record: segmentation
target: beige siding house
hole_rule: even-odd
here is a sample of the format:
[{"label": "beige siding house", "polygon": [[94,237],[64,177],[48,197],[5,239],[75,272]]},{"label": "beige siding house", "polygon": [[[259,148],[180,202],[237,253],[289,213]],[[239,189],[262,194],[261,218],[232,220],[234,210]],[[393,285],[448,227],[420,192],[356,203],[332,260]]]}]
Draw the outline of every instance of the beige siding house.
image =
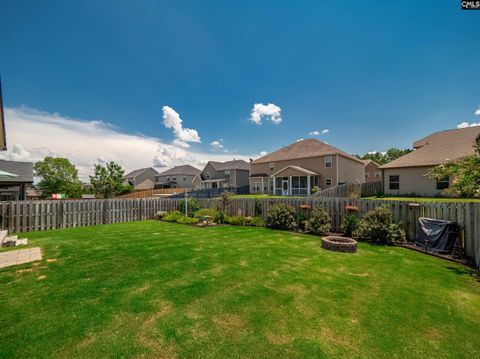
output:
[{"label": "beige siding house", "polygon": [[437,132],[418,141],[413,144],[414,151],[403,156],[393,161],[381,166],[384,186],[384,193],[388,195],[407,195],[436,196],[440,194],[444,188],[448,188],[452,179],[448,177],[441,181],[426,177],[426,172],[433,167],[443,164],[448,161],[464,158],[475,154],[474,146],[480,135],[480,126],[456,129]]},{"label": "beige siding house", "polygon": [[248,186],[250,164],[242,160],[231,160],[233,161],[219,162],[209,161],[199,175],[194,178],[192,183],[193,183],[195,189],[201,189],[233,187],[237,187]]},{"label": "beige siding house", "polygon": [[382,176],[382,172],[379,164],[372,160],[361,160],[364,162],[365,166],[365,182],[375,182],[380,181]]},{"label": "beige siding house", "polygon": [[362,161],[324,142],[314,139],[308,139],[294,143],[258,159],[250,163],[250,192],[281,195],[309,195],[314,187],[324,188],[345,183],[363,183],[365,178],[365,167]]},{"label": "beige siding house", "polygon": [[189,165],[182,165],[180,166],[176,166],[159,174],[155,178],[155,188],[180,188],[193,189],[193,181],[196,176],[200,175],[201,170]]},{"label": "beige siding house", "polygon": [[135,170],[127,174],[123,178],[123,182],[126,186],[128,184],[133,185],[135,190],[145,190],[154,189],[155,177],[159,173],[153,168],[144,168],[142,169]]}]

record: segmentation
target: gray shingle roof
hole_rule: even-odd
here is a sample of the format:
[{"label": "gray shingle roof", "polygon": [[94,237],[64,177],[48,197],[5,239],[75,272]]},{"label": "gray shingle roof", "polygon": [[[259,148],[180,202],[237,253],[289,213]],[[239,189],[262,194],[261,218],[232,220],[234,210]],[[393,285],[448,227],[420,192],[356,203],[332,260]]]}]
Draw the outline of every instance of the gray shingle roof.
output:
[{"label": "gray shingle roof", "polygon": [[0,182],[18,182],[33,183],[33,162],[24,162],[12,161],[0,160],[0,170],[12,173],[18,176],[14,178],[0,178]]},{"label": "gray shingle roof", "polygon": [[134,178],[147,171],[151,169],[158,173],[154,168],[150,167],[148,168],[144,168],[135,170],[128,173],[122,178],[127,179],[129,179]]},{"label": "gray shingle roof", "polygon": [[202,171],[190,165],[182,165],[180,166],[176,166],[170,169],[160,173],[156,176],[165,176],[170,175],[168,176],[175,175],[199,175]]},{"label": "gray shingle roof", "polygon": [[358,162],[362,162],[361,160],[335,147],[316,139],[307,139],[296,142],[264,156],[257,159],[252,163],[260,163],[273,162],[285,160],[292,160],[300,158],[306,158],[337,154]]},{"label": "gray shingle roof", "polygon": [[218,162],[210,161],[209,163],[213,166],[216,171],[231,170],[236,170],[234,169],[243,170],[250,170],[250,164],[243,160],[233,160],[221,163],[223,162]]},{"label": "gray shingle roof", "polygon": [[415,150],[403,156],[380,167],[381,169],[407,167],[434,166],[442,164],[450,160],[454,160],[473,155],[476,153],[473,146],[480,134],[480,126],[449,130],[436,132],[420,140],[414,142],[414,146]]}]

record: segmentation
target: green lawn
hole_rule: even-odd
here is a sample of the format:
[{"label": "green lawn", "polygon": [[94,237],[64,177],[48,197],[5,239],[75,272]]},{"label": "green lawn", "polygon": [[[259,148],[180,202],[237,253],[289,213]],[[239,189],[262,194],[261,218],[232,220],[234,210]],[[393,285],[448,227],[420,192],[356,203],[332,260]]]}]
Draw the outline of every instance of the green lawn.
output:
[{"label": "green lawn", "polygon": [[480,354],[480,284],[470,270],[458,265],[403,248],[378,246],[361,243],[357,254],[332,253],[321,249],[318,237],[251,227],[223,227],[200,228],[170,223],[147,221],[141,222],[32,233],[26,234],[33,244],[44,248],[44,260],[37,266],[28,265],[0,270],[0,358],[26,357],[93,358],[119,357],[174,358],[297,358],[305,357],[357,358],[478,358]]},{"label": "green lawn", "polygon": [[372,196],[370,197],[363,197],[363,199],[387,200],[398,201],[421,202],[480,202],[480,199],[464,198],[450,198],[428,197],[380,197]]}]

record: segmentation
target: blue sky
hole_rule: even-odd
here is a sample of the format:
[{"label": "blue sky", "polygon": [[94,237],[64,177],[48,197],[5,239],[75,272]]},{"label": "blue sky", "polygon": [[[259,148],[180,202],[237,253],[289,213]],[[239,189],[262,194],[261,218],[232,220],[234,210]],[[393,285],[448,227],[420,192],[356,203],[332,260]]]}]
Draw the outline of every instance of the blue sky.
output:
[{"label": "blue sky", "polygon": [[[176,136],[162,124],[163,105],[174,109],[183,120],[183,126],[197,131],[202,142],[191,142],[188,151],[214,157],[221,151],[249,156],[272,150],[301,138],[308,138],[311,131],[329,129],[328,133],[316,137],[352,153],[411,146],[412,141],[437,130],[455,128],[459,123],[480,121],[474,113],[480,106],[480,73],[477,62],[480,57],[480,11],[460,11],[460,1],[449,0],[385,2],[369,1],[116,1],[0,1],[0,65],[5,103],[14,119],[23,112],[40,111],[47,118],[49,114],[82,121],[102,121],[116,126],[110,131],[155,138],[162,144],[170,144]],[[281,120],[279,124],[266,120],[259,126],[248,119],[255,103],[274,104],[281,108]],[[10,145],[19,144],[28,152],[48,146],[42,143],[36,144],[34,137],[21,137],[19,129],[8,123]],[[212,149],[210,142],[222,139],[223,149]]]}]

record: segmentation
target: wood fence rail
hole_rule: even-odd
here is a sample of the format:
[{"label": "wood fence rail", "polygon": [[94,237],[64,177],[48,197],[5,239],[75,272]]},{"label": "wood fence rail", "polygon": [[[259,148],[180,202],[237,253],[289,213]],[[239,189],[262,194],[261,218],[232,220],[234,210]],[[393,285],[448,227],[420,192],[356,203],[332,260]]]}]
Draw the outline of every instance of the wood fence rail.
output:
[{"label": "wood fence rail", "polygon": [[[419,217],[426,217],[452,221],[458,223],[460,227],[460,238],[465,255],[473,260],[480,267],[480,203],[470,202],[420,202],[413,205],[406,201],[375,200],[356,198],[328,198],[320,197],[292,198],[264,198],[260,199],[244,198],[233,199],[226,210],[227,214],[231,216],[235,215],[254,216],[258,210],[264,219],[271,207],[279,203],[290,204],[298,210],[301,204],[308,204],[313,207],[324,206],[332,219],[332,231],[340,231],[343,218],[347,214],[346,206],[356,206],[360,216],[380,205],[384,205],[389,207],[397,221],[403,223],[408,239],[413,240],[416,234],[416,224]],[[133,199],[83,200],[53,201],[32,201],[0,202],[0,228],[15,232],[34,231],[86,226],[153,219],[156,212],[177,210],[182,199],[150,198]],[[219,208],[219,199],[198,199],[201,208]]]}]

